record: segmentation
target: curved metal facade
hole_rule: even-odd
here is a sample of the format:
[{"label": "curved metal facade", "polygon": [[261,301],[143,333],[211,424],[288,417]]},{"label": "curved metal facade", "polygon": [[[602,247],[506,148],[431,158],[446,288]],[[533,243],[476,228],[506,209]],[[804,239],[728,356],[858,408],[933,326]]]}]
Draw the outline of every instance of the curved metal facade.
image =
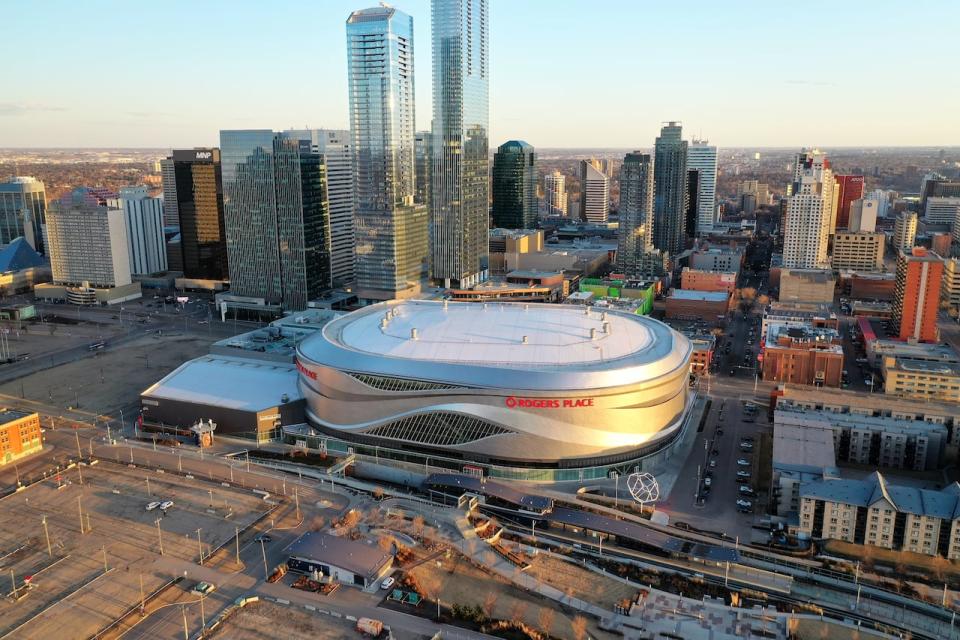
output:
[{"label": "curved metal facade", "polygon": [[[689,405],[688,375],[691,346],[687,339],[655,320],[623,313],[619,319],[643,332],[642,348],[616,359],[551,365],[523,363],[523,350],[517,349],[517,362],[495,364],[434,358],[414,358],[368,352],[356,344],[340,340],[349,325],[398,305],[415,323],[423,306],[444,304],[420,302],[388,303],[366,308],[331,322],[322,333],[303,342],[297,350],[301,389],[307,401],[309,418],[315,427],[342,440],[449,455],[470,461],[518,466],[561,466],[569,468],[622,458],[631,452],[647,454],[670,442],[683,421]],[[553,331],[582,329],[569,325],[571,308],[541,306],[535,312],[557,320]],[[460,302],[458,313],[480,313],[481,305]],[[429,326],[421,339],[429,341]],[[512,305],[511,314],[523,305]]]}]

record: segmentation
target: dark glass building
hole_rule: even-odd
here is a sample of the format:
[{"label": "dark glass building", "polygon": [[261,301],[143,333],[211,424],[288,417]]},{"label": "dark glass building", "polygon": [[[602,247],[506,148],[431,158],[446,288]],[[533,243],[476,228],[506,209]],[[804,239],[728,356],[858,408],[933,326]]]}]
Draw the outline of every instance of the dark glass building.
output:
[{"label": "dark glass building", "polygon": [[537,199],[536,195],[537,181],[536,154],[533,147],[524,141],[513,140],[500,145],[494,157],[492,175],[492,217],[494,227],[513,229],[535,229],[537,214]]},{"label": "dark glass building", "polygon": [[687,142],[682,139],[682,128],[679,122],[669,122],[662,127],[660,136],[656,139],[654,165],[655,199],[654,246],[672,256],[682,252],[685,244],[686,211],[687,189]]},{"label": "dark glass building", "polygon": [[644,271],[644,256],[652,251],[652,234],[654,193],[653,164],[650,154],[633,152],[626,155],[620,169],[620,194],[617,268],[628,277],[635,277]]},{"label": "dark glass building", "polygon": [[226,241],[224,226],[222,181],[219,148],[205,149],[174,150],[169,160],[172,161],[176,198],[176,205],[180,222],[182,269],[186,278],[208,280],[226,280],[228,276]]},{"label": "dark glass building", "polygon": [[699,194],[701,186],[701,174],[700,170],[694,169],[688,169],[687,174],[687,198],[685,216],[685,233],[687,238],[695,238],[698,232]]}]

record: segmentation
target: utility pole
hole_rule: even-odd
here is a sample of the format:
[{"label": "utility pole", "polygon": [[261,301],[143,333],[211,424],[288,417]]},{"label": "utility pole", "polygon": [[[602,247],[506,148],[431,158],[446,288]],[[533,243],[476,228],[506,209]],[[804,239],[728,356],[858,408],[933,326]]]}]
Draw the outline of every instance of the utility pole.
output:
[{"label": "utility pole", "polygon": [[77,501],[78,499],[78,511],[80,523],[80,531],[81,535],[85,533],[84,530],[83,516],[81,500],[81,496],[78,496]]},{"label": "utility pole", "polygon": [[261,546],[264,568],[265,576],[265,580],[269,579],[269,575],[265,553],[265,549],[264,542],[263,538],[261,536],[260,541]]},{"label": "utility pole", "polygon": [[205,622],[204,599],[204,594],[200,593],[200,601],[201,623],[201,638],[204,634],[205,630]]},{"label": "utility pole", "polygon": [[48,556],[52,557],[52,550],[49,535],[46,516],[44,515],[42,518],[42,522],[45,534],[46,541],[48,553]]},{"label": "utility pole", "polygon": [[109,569],[108,570],[107,557],[106,551],[105,546],[102,546],[102,550],[104,565],[104,573],[107,573]]},{"label": "utility pole", "polygon": [[144,614],[145,606],[145,599],[143,585],[143,575],[142,570],[139,575],[140,593],[141,606],[140,608],[142,616]]},{"label": "utility pole", "polygon": [[185,606],[181,604],[181,609],[183,618],[184,628],[184,640],[189,640],[187,621],[185,613]]},{"label": "utility pole", "polygon": [[14,572],[13,568],[11,568],[10,573],[13,591],[14,599],[17,600],[18,598],[18,594],[17,589]]},{"label": "utility pole", "polygon": [[236,559],[237,565],[240,565],[240,557],[239,534],[239,528],[235,526],[236,548]]},{"label": "utility pole", "polygon": [[157,526],[158,536],[159,547],[160,555],[164,555],[163,551],[162,540],[162,534],[160,524],[161,520],[162,519],[158,517],[155,522],[156,526]]},{"label": "utility pole", "polygon": [[199,554],[199,563],[202,567],[203,563],[203,551],[201,539],[201,527],[196,530],[197,535]]},{"label": "utility pole", "polygon": [[75,431],[77,449],[78,453],[78,459],[82,459],[82,453],[80,444],[79,435],[78,431]]},{"label": "utility pole", "polygon": [[146,484],[147,492],[149,497],[152,497],[152,495],[150,487],[150,483],[149,478],[146,478]]},{"label": "utility pole", "polygon": [[294,489],[294,493],[296,509],[296,516],[298,523],[300,520],[300,512],[298,494],[298,489],[295,485]]},{"label": "utility pole", "polygon": [[79,483],[83,486],[82,469],[81,462],[79,461],[78,460],[77,466],[79,477]]}]

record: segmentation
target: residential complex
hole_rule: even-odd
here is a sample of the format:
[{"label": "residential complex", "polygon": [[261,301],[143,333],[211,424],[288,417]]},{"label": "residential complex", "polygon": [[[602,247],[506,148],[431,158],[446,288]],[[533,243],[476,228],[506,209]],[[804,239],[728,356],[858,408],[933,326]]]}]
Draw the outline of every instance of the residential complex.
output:
[{"label": "residential complex", "polygon": [[685,243],[685,225],[688,143],[682,139],[682,125],[678,122],[670,122],[663,125],[654,145],[654,221],[653,226],[654,246],[661,251],[674,256],[683,251]]},{"label": "residential complex", "polygon": [[512,140],[501,145],[494,156],[492,172],[492,221],[495,227],[517,229],[531,229],[536,226],[537,214],[537,187],[538,181],[535,149],[525,141]]},{"label": "residential complex", "polygon": [[903,211],[896,217],[892,239],[892,247],[894,251],[901,252],[910,252],[914,245],[917,232],[917,217],[916,213],[908,211]]},{"label": "residential complex", "polygon": [[121,188],[118,199],[109,201],[110,207],[122,209],[126,225],[128,244],[131,275],[145,275],[161,273],[167,271],[167,259],[164,229],[164,215],[162,199],[148,197],[146,186]]},{"label": "residential complex", "polygon": [[629,277],[633,277],[642,273],[643,256],[653,250],[653,237],[654,173],[651,155],[636,152],[626,154],[620,172],[619,240],[617,251],[617,269]]}]

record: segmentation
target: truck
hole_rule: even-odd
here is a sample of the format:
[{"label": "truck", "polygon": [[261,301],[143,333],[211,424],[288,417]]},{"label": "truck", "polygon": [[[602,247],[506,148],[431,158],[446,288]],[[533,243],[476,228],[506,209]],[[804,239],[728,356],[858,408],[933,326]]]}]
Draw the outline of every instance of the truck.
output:
[{"label": "truck", "polygon": [[376,619],[362,617],[357,620],[356,630],[367,635],[374,637],[378,637],[383,631],[383,623]]}]

